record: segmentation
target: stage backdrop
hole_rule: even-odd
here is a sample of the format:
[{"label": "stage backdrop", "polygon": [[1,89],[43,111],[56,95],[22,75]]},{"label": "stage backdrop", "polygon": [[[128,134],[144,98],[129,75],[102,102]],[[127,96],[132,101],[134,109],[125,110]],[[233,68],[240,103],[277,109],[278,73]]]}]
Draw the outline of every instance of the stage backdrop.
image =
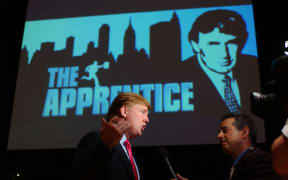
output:
[{"label": "stage backdrop", "polygon": [[[250,66],[249,61],[243,69],[237,73],[246,79],[242,83],[236,79],[239,90],[236,97],[242,106],[249,107],[250,101],[247,92],[243,94],[241,90],[260,91],[253,9],[250,0],[239,1],[199,0],[189,1],[179,0],[171,2],[159,1],[115,1],[111,0],[89,1],[54,1],[41,2],[37,0],[31,0],[28,5],[27,16],[25,24],[16,90],[8,144],[8,149],[39,149],[74,148],[84,134],[101,126],[101,118],[105,116],[111,103],[119,92],[135,92],[141,94],[150,101],[152,108],[149,118],[150,122],[142,137],[136,139],[133,143],[138,146],[212,144],[217,143],[216,137],[218,130],[220,116],[229,110],[222,107],[223,101],[221,94],[216,89],[217,84],[202,86],[204,79],[198,70],[189,67],[190,57],[195,55],[188,39],[188,35],[192,25],[199,15],[207,11],[222,9],[233,11],[241,15],[245,22],[248,36],[241,53],[252,60],[256,58],[256,65]],[[264,124],[261,119],[255,118],[259,135],[259,142],[265,141]],[[237,58],[237,64],[245,61]],[[248,107],[242,111],[250,113]]]}]

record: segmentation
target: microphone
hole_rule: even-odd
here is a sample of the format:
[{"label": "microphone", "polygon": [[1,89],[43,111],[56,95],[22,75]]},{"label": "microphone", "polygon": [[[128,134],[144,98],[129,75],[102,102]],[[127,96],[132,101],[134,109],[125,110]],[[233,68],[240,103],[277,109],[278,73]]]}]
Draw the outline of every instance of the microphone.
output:
[{"label": "microphone", "polygon": [[175,169],[173,169],[168,157],[169,155],[168,151],[163,147],[159,147],[158,150],[158,151],[162,158],[164,158],[165,162],[166,162],[171,173],[173,177],[177,180],[178,180],[178,179],[174,170]]}]

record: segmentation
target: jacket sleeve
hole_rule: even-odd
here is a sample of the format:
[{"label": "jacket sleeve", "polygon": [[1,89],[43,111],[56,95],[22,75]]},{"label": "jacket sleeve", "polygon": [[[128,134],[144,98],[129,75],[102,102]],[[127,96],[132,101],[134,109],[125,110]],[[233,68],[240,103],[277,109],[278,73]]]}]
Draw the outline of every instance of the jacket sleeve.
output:
[{"label": "jacket sleeve", "polygon": [[109,158],[111,158],[114,152],[107,149],[103,143],[101,141],[99,133],[95,131],[89,133],[82,138],[79,143],[75,151],[73,167],[72,168],[72,178],[73,180],[84,179],[105,179],[105,175],[107,162],[109,162]]},{"label": "jacket sleeve", "polygon": [[272,161],[271,156],[267,153],[263,151],[257,151],[257,152],[249,154],[245,162],[242,166],[245,172],[242,172],[243,175],[246,176],[245,179],[250,180],[280,180],[280,178],[275,172],[272,166]]}]

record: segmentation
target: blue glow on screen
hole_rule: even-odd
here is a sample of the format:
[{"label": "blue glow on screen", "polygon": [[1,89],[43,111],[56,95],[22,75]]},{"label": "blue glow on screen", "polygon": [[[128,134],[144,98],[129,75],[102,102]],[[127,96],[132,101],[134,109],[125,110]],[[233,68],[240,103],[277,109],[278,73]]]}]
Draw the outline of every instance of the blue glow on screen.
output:
[{"label": "blue glow on screen", "polygon": [[28,64],[30,64],[32,56],[36,50],[40,50],[41,43],[46,42],[55,42],[55,50],[60,50],[65,48],[67,38],[71,36],[75,37],[75,44],[73,54],[73,56],[81,56],[87,49],[88,42],[94,42],[94,46],[98,47],[98,36],[100,27],[104,24],[108,24],[110,28],[109,41],[109,50],[117,60],[118,55],[123,54],[123,42],[124,34],[130,22],[135,31],[136,41],[136,49],[139,50],[143,48],[149,56],[149,35],[150,26],[157,23],[170,21],[174,12],[176,13],[179,18],[181,33],[182,60],[183,60],[193,55],[190,44],[188,41],[187,35],[195,19],[205,11],[216,9],[229,9],[237,12],[242,15],[246,23],[248,33],[249,33],[247,42],[242,52],[246,54],[257,56],[257,52],[255,32],[254,24],[253,9],[252,5],[242,5],[238,6],[231,6],[207,8],[182,9],[147,12],[130,13],[120,14],[106,15],[83,17],[43,20],[27,21],[25,25],[22,48],[26,47],[28,51]]},{"label": "blue glow on screen", "polygon": [[[149,130],[151,135],[145,136],[137,144],[153,146],[161,144],[167,145],[212,144],[217,143],[215,137],[219,123],[218,117],[229,111],[235,111],[231,107],[232,98],[227,98],[230,93],[224,93],[233,91],[241,112],[250,113],[250,106],[248,93],[260,91],[256,38],[252,5],[249,1],[227,1],[225,6],[222,1],[199,3],[192,1],[188,3],[178,2],[172,3],[171,9],[150,11],[135,11],[145,8],[155,8],[155,6],[146,2],[147,6],[131,8],[129,12],[114,14],[99,14],[99,8],[94,9],[98,15],[35,20],[25,22],[13,112],[8,148],[12,149],[23,148],[74,148],[83,133],[101,126],[101,118],[107,114],[114,99],[121,92],[130,92],[141,94],[151,105],[151,119],[153,123]],[[197,45],[192,47],[188,39],[189,32],[196,19],[204,13],[216,10],[229,10],[241,15],[246,25],[248,36],[241,53],[235,49],[240,46],[234,40],[228,41],[229,51],[221,46],[210,48],[207,56],[195,56]],[[61,16],[51,12],[43,14],[28,5],[28,18],[33,19],[46,16]],[[261,130],[260,141],[265,142],[265,134],[263,121],[259,118],[257,126]],[[216,38],[221,44],[228,36],[218,36],[211,33],[211,37]],[[226,80],[227,84],[222,83],[226,74],[231,78],[231,91]],[[205,128],[210,130],[203,136],[197,138],[194,134],[199,134]],[[68,10],[69,14],[80,14],[89,12],[72,12]],[[175,138],[171,130],[177,132],[180,138]],[[121,13],[128,9],[124,3],[125,9],[119,6]],[[186,7],[179,9],[172,9],[176,7]],[[108,12],[111,6],[103,11]],[[152,134],[160,134],[156,138]],[[113,12],[119,11],[113,8]],[[218,70],[219,65],[223,69]],[[54,133],[51,135],[51,127]],[[157,132],[161,129],[161,134]]]}]

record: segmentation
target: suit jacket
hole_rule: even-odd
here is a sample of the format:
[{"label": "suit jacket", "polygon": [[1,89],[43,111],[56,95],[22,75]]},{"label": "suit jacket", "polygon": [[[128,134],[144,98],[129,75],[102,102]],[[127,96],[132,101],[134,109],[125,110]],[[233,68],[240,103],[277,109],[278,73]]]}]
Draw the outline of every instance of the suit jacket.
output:
[{"label": "suit jacket", "polygon": [[[174,117],[180,119],[186,119],[180,123],[189,124],[193,123],[193,125],[182,128],[183,132],[192,136],[197,136],[197,134],[202,133],[204,128],[207,133],[199,138],[195,138],[195,143],[208,143],[215,144],[216,140],[215,136],[217,135],[220,122],[219,120],[223,114],[229,113],[229,110],[213,83],[203,70],[199,64],[196,56],[192,56],[181,63],[180,67],[181,71],[176,73],[178,78],[179,76],[182,82],[192,82],[193,86],[192,91],[194,97],[189,100],[189,104],[193,104],[194,108],[194,111],[189,111],[178,114]],[[237,62],[232,70],[233,76],[236,80],[238,85],[241,104],[240,111],[251,115],[255,121],[257,127],[261,128],[263,120],[251,114],[250,105],[250,93],[260,91],[260,87],[258,67],[258,62],[256,56],[244,55],[239,55]]]},{"label": "suit jacket", "polygon": [[266,152],[259,149],[249,149],[240,159],[235,167],[233,175],[231,180],[280,180],[280,178],[275,172],[273,169],[271,156]]},{"label": "suit jacket", "polygon": [[[198,112],[202,114],[208,114],[215,115],[223,114],[223,112],[229,112],[229,109],[227,108],[225,103],[212,82],[202,69],[197,60],[196,56],[192,56],[183,62],[183,64],[181,68],[183,73],[183,80],[188,81],[193,81],[194,101],[194,106],[195,112]],[[260,92],[260,87],[258,67],[258,62],[256,57],[247,55],[239,55],[237,62],[235,66],[232,70],[233,76],[236,80],[239,88],[241,105],[240,110],[243,112],[250,112],[250,98],[249,96],[251,92]]]},{"label": "suit jacket", "polygon": [[[93,180],[97,179],[106,180],[134,180],[134,176],[131,164],[125,152],[120,144],[119,144],[111,150],[113,151],[107,150],[105,146],[100,139],[100,135],[97,131],[93,131],[84,136],[80,141],[75,152],[74,162],[72,176],[72,180]],[[141,174],[139,168],[140,178],[143,179]]]}]

